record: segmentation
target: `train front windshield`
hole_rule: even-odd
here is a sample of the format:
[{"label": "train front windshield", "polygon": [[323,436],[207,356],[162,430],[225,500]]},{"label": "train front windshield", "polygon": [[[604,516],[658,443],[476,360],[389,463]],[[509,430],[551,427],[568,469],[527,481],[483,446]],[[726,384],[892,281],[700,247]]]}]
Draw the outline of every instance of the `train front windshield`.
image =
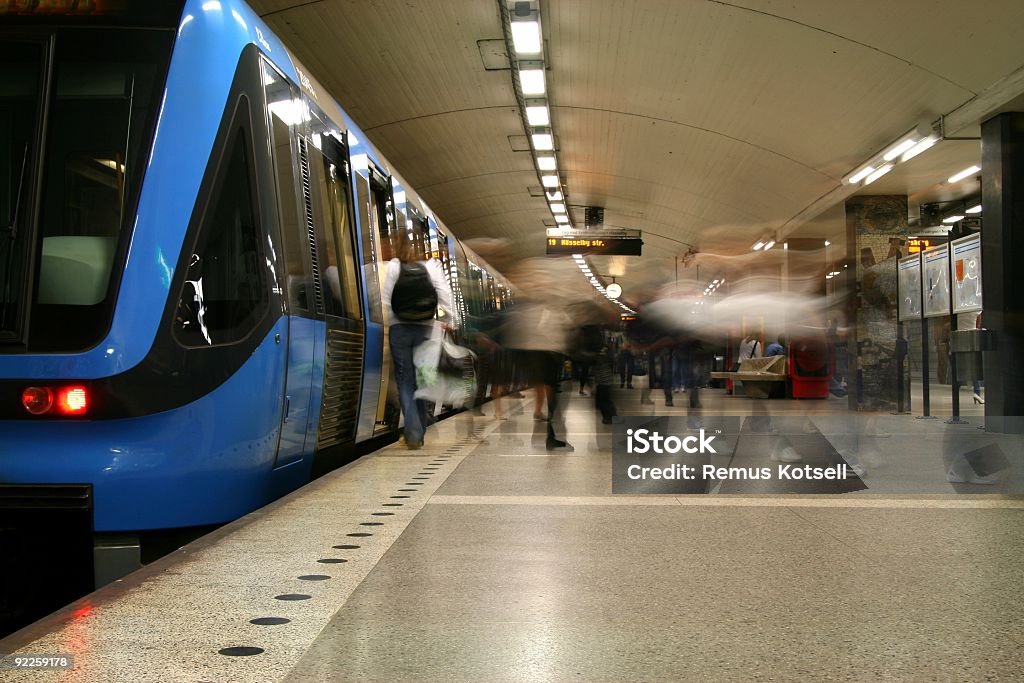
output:
[{"label": "train front windshield", "polygon": [[119,28],[90,25],[46,26],[12,22],[0,29],[0,181],[0,353],[84,351],[102,340],[110,325],[117,288],[160,101],[174,37],[173,28]]}]

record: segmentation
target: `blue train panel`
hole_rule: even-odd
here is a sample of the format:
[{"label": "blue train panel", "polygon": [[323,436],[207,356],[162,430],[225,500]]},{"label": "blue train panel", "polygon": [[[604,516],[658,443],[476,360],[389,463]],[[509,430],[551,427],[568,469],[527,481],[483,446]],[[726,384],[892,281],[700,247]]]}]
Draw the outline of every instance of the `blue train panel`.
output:
[{"label": "blue train panel", "polygon": [[135,418],[93,421],[9,421],[3,424],[4,437],[0,443],[0,480],[9,483],[93,483],[95,504],[95,530],[101,532],[181,527],[222,522],[239,517],[271,500],[271,474],[276,456],[281,422],[281,404],[274,398],[282,395],[284,376],[283,349],[274,336],[287,334],[287,319],[282,317],[239,371],[217,389],[194,402],[171,411]]}]

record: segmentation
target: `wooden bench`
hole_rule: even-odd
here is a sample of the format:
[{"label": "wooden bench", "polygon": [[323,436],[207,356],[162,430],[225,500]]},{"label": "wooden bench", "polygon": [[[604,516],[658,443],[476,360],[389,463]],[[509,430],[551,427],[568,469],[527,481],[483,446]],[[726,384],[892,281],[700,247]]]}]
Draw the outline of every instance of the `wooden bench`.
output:
[{"label": "wooden bench", "polygon": [[786,356],[772,356],[767,357],[746,359],[741,362],[739,369],[735,372],[712,372],[711,377],[717,379],[730,379],[736,382],[742,382],[746,395],[755,398],[769,398],[777,382],[787,382]]}]

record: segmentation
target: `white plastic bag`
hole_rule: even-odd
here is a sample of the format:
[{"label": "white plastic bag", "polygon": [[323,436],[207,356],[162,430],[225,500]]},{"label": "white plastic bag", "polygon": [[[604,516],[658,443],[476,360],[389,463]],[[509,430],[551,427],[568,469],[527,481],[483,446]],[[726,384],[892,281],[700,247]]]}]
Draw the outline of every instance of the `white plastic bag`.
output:
[{"label": "white plastic bag", "polygon": [[416,368],[417,386],[415,398],[453,407],[464,407],[471,404],[476,395],[475,355],[468,349],[454,344],[440,326],[435,325],[431,337],[415,348],[413,354],[413,360]]}]

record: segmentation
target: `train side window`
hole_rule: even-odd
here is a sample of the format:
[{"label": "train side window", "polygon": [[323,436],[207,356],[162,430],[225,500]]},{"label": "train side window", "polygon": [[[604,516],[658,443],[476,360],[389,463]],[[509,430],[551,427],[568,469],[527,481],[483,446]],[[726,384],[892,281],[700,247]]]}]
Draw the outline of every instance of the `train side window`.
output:
[{"label": "train side window", "polygon": [[261,252],[261,233],[254,208],[254,181],[248,131],[237,123],[228,141],[220,172],[214,185],[194,247],[190,255],[174,321],[174,336],[184,346],[209,346],[240,341],[252,331],[268,310],[268,302],[264,258]]},{"label": "train side window", "polygon": [[268,65],[264,64],[264,82],[269,115],[278,193],[280,228],[285,250],[287,293],[290,313],[310,311],[313,294],[313,283],[306,257],[309,248],[306,226],[300,222],[300,214],[298,154],[293,148],[293,140],[297,139],[297,126],[303,115],[303,102],[291,86],[275,71]]},{"label": "train side window", "polygon": [[361,316],[351,215],[351,202],[349,198],[347,163],[347,155],[343,146],[331,135],[322,135],[320,150],[314,146],[310,147],[311,168],[321,167],[323,172],[314,174],[318,181],[322,213],[326,220],[325,231],[326,248],[324,277],[326,294],[332,305],[334,315],[359,320]]},{"label": "train side window", "polygon": [[374,226],[375,212],[371,204],[371,192],[368,178],[361,173],[356,172],[356,183],[361,221],[364,221],[364,229],[360,230],[360,239],[363,258],[363,281],[366,289],[368,308],[368,316],[371,322],[383,323],[383,316],[381,298],[381,275],[376,254],[376,240]]}]

